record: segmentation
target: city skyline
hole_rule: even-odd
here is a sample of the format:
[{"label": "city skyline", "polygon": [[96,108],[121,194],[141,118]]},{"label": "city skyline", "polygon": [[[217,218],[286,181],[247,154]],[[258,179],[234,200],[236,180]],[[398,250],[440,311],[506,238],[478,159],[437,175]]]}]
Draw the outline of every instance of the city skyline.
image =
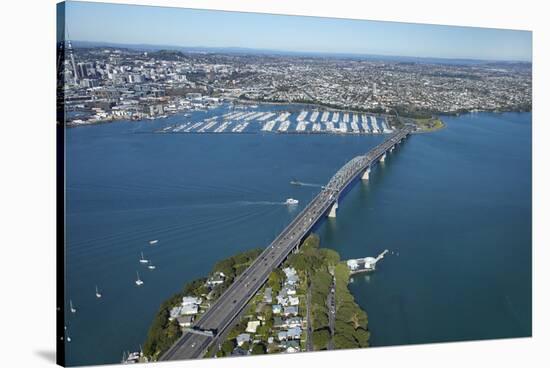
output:
[{"label": "city skyline", "polygon": [[237,48],[300,53],[375,55],[394,57],[398,56],[419,58],[472,59],[494,61],[513,61],[532,62],[532,35],[530,31],[434,25],[380,21],[343,19],[205,10],[150,6],[94,3],[67,1],[66,6],[66,32],[71,40],[88,42],[130,45],[142,45],[199,48]]}]

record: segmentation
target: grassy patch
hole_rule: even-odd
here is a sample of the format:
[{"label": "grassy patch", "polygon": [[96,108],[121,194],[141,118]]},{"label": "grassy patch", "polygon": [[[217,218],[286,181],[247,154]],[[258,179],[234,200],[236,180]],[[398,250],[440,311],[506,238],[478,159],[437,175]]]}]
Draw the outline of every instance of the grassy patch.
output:
[{"label": "grassy patch", "polygon": [[414,119],[415,122],[419,129],[423,131],[434,131],[443,128],[445,125],[441,119],[437,117],[436,118]]}]

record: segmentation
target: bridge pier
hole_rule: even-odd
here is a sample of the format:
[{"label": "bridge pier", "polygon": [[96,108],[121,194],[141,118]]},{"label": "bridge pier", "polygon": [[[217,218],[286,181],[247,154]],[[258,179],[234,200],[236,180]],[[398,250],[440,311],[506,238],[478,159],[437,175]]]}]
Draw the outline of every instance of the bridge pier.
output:
[{"label": "bridge pier", "polygon": [[396,145],[392,146],[389,150],[390,153],[393,152],[394,148],[395,150],[395,146]]},{"label": "bridge pier", "polygon": [[385,153],[381,156],[380,161],[381,162],[383,162],[381,163],[385,162],[386,157],[386,153]]},{"label": "bridge pier", "polygon": [[369,175],[371,170],[369,165],[365,171],[364,174],[363,174],[361,179],[364,180],[369,180]]},{"label": "bridge pier", "polygon": [[336,212],[338,207],[338,199],[336,199],[336,200],[332,206],[330,211],[328,215],[328,217],[333,218],[337,217],[336,216]]}]

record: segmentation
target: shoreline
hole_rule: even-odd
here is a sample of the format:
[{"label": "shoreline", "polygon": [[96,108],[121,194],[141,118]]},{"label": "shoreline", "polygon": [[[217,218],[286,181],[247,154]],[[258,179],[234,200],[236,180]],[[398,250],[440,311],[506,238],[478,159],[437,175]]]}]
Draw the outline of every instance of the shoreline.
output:
[{"label": "shoreline", "polygon": [[[272,271],[269,279],[237,317],[230,328],[223,332],[220,346],[211,346],[202,358],[235,356],[236,350],[245,355],[283,353],[288,341],[297,341],[297,345],[292,348],[299,352],[367,347],[370,334],[367,323],[367,314],[355,301],[349,287],[351,272],[335,250],[320,247],[320,238],[312,233],[302,242],[299,252],[291,255],[278,267]],[[187,282],[183,289],[161,302],[161,308],[152,319],[147,338],[144,343],[144,350],[139,362],[158,361],[160,356],[166,351],[166,345],[162,348],[156,348],[158,342],[167,336],[171,346],[181,335],[183,330],[192,326],[183,326],[176,323],[180,318],[168,321],[168,310],[173,309],[181,298],[191,297],[204,298],[206,304],[200,304],[195,320],[206,311],[202,306],[206,305],[211,306],[217,298],[207,298],[217,287],[210,289],[209,293],[205,293],[205,284],[219,273],[221,268],[226,267],[231,260],[247,255],[254,255],[248,259],[250,263],[259,255],[260,248],[242,252],[218,261],[207,276]],[[273,344],[273,337],[281,330],[273,325],[274,312],[270,311],[276,300],[266,304],[264,297],[267,288],[274,291],[282,289],[284,277],[283,268],[288,271],[289,267],[296,270],[299,282],[296,287],[296,296],[300,301],[298,318],[302,321],[299,326],[304,330],[312,328],[312,342],[303,338],[296,340],[281,340],[280,344]],[[255,313],[258,318],[264,339],[260,342],[238,345],[235,341],[237,336],[245,333],[246,319]],[[342,318],[341,314],[351,309],[360,319],[353,323]],[[305,308],[305,295],[313,291],[317,297]],[[329,304],[325,303],[331,292],[336,301],[331,313]],[[337,322],[336,327],[321,316],[332,314]],[[239,271],[235,271],[233,280],[245,269],[239,264]],[[226,290],[233,282],[220,284]],[[305,320],[311,314],[311,327]],[[317,263],[307,263],[316,258]],[[342,308],[342,312],[338,314],[338,308]],[[163,324],[159,325],[159,320],[164,320]],[[218,289],[219,297],[223,291]],[[263,307],[259,316],[259,307]],[[312,346],[311,351],[306,345]],[[320,259],[324,260],[319,264]]]},{"label": "shoreline", "polygon": [[[367,110],[355,109],[349,109],[341,107],[333,107],[317,103],[295,102],[255,101],[257,100],[244,100],[237,98],[227,98],[224,100],[229,101],[233,104],[252,105],[269,105],[280,106],[285,105],[298,107],[312,107],[316,109],[321,109],[328,111],[349,112],[354,113],[369,114],[377,116],[392,117],[396,117],[395,115],[384,112],[375,112]],[[152,122],[182,114],[191,113],[197,111],[185,111],[171,114],[166,116],[140,119],[118,119],[104,120],[79,124],[64,123],[65,128],[75,128],[85,126],[90,126],[122,122],[144,122],[148,120]],[[475,109],[471,110],[458,112],[434,112],[433,116],[459,116],[476,113],[493,113],[497,114],[508,113],[532,113],[532,110],[506,110]],[[416,119],[412,117],[399,116],[400,118],[407,119]],[[433,130],[436,131],[444,127]],[[199,110],[202,111],[209,111],[207,110]]]}]

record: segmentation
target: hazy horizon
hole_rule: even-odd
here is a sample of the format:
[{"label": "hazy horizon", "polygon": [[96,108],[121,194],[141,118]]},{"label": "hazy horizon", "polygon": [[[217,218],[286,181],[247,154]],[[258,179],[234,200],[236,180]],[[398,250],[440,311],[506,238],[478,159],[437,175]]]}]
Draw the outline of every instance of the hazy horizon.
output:
[{"label": "hazy horizon", "polygon": [[66,1],[66,31],[69,39],[78,42],[105,43],[128,45],[164,46],[186,48],[243,49],[297,53],[365,55],[396,57],[532,62],[532,32],[528,31],[379,21],[237,12],[169,7]]}]

